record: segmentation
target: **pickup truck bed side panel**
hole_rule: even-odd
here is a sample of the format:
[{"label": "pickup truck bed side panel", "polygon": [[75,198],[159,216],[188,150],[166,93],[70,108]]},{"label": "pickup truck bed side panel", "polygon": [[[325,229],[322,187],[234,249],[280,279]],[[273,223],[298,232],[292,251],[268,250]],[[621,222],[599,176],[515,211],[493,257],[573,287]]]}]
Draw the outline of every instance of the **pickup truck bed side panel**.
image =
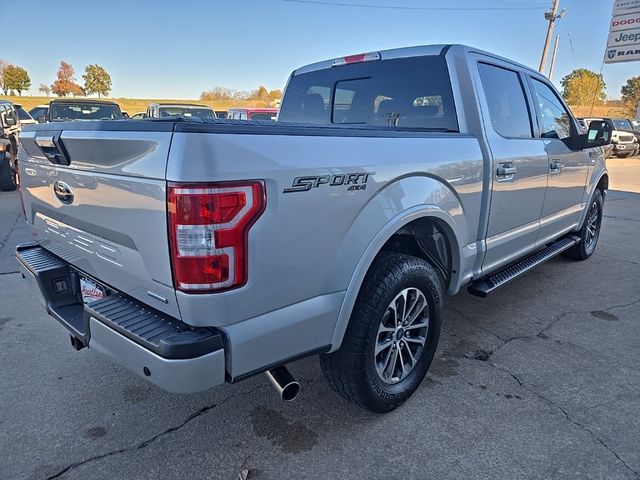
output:
[{"label": "pickup truck bed side panel", "polygon": [[[209,325],[233,332],[244,331],[243,323],[257,325],[266,314],[303,302],[308,308],[296,308],[298,317],[282,323],[277,335],[265,337],[261,345],[266,354],[243,359],[242,367],[232,366],[233,377],[282,358],[281,342],[287,339],[299,349],[293,355],[329,345],[333,337],[337,316],[324,315],[327,304],[313,299],[344,291],[363,280],[353,278],[356,267],[374,238],[380,231],[390,236],[393,232],[384,230],[389,225],[400,227],[408,222],[415,207],[421,208],[426,216],[432,211],[449,225],[456,245],[464,246],[476,242],[481,203],[483,158],[475,137],[455,134],[424,134],[409,138],[387,138],[336,136],[307,136],[299,126],[300,135],[234,135],[175,132],[167,168],[167,180],[185,182],[264,178],[267,191],[266,211],[251,229],[249,236],[249,279],[246,287],[212,295],[189,295],[178,292],[177,297],[183,321],[196,325]],[[318,177],[359,174],[358,186],[366,186],[363,190],[349,190],[348,186],[321,184],[306,191],[283,192],[291,187],[296,177]],[[245,342],[241,335],[227,335],[233,351],[241,347],[235,342]],[[471,276],[471,263],[465,273],[457,269],[456,276]],[[305,324],[314,326],[312,332],[300,329]]]}]

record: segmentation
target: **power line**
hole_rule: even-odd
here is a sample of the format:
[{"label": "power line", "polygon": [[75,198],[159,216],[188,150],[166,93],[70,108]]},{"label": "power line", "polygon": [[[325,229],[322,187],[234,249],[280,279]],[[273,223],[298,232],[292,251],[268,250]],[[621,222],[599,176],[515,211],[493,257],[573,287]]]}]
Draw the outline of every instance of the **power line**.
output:
[{"label": "power line", "polygon": [[343,2],[312,0],[282,0],[286,2],[329,6],[350,7],[359,8],[378,9],[422,11],[506,11],[529,10],[540,10],[546,8],[542,6],[520,7],[422,7],[400,6],[364,4],[355,4]]}]

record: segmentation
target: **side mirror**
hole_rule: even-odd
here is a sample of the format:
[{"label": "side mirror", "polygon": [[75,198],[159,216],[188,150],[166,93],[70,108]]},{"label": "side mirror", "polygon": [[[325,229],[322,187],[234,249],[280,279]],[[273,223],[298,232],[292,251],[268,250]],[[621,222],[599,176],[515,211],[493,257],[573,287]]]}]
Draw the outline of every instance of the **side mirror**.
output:
[{"label": "side mirror", "polygon": [[582,149],[606,146],[610,144],[612,140],[612,128],[610,122],[595,120],[590,122],[588,131],[586,135],[584,135],[583,145]]},{"label": "side mirror", "polygon": [[17,124],[17,120],[13,115],[9,114],[8,113],[5,117],[5,121],[4,122],[6,127],[11,127],[16,125]]}]

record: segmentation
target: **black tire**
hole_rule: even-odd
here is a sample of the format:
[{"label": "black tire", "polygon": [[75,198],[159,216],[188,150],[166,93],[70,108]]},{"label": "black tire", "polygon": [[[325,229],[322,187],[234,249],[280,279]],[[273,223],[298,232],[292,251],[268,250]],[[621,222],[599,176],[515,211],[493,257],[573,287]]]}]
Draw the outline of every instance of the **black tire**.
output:
[{"label": "black tire", "polygon": [[[430,366],[438,344],[443,314],[444,283],[441,275],[425,260],[404,254],[382,253],[375,260],[366,276],[359,293],[341,346],[337,351],[320,357],[321,367],[326,379],[333,389],[348,400],[371,411],[381,413],[388,412],[396,408],[409,398],[422,382]],[[377,370],[376,343],[380,341],[380,328],[391,303],[405,291],[413,292],[417,295],[422,292],[421,302],[426,299],[427,309],[421,311],[417,326],[422,321],[427,324],[424,343],[405,377],[394,383],[385,382]],[[408,327],[403,337],[403,332],[390,333],[386,341],[398,343],[398,352],[394,358],[390,376],[394,373],[396,358],[402,358],[401,350],[407,351],[413,334]],[[405,297],[404,306],[410,301]],[[410,359],[405,352],[405,359]],[[377,355],[387,355],[381,352]]]},{"label": "black tire", "polygon": [[596,189],[590,201],[586,217],[581,230],[578,232],[580,236],[580,241],[575,245],[562,253],[565,257],[576,260],[584,260],[590,257],[595,251],[598,241],[600,233],[603,215],[604,199],[602,192]]},{"label": "black tire", "polygon": [[16,173],[13,164],[11,155],[8,152],[0,157],[0,190],[5,191],[12,191],[17,188]]}]

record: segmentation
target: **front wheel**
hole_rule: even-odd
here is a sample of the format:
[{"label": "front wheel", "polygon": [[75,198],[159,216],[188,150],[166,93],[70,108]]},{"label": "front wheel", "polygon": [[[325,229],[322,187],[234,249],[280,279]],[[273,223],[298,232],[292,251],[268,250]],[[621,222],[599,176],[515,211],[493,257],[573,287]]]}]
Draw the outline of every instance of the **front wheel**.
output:
[{"label": "front wheel", "polygon": [[584,260],[590,257],[594,252],[596,248],[600,233],[603,215],[604,199],[602,192],[600,190],[596,190],[593,195],[590,202],[585,220],[581,230],[579,231],[580,241],[575,245],[563,253],[564,256],[576,260]]},{"label": "front wheel", "polygon": [[17,187],[16,175],[15,166],[10,153],[6,152],[5,154],[0,156],[0,190],[5,191],[11,191],[16,189]]},{"label": "front wheel", "polygon": [[441,328],[444,287],[441,275],[428,263],[422,259],[403,254],[383,253],[374,262],[366,276],[356,301],[342,345],[335,353],[321,355],[321,367],[328,382],[339,394],[356,404],[375,412],[388,412],[400,406],[418,387],[428,371],[437,347]]}]

